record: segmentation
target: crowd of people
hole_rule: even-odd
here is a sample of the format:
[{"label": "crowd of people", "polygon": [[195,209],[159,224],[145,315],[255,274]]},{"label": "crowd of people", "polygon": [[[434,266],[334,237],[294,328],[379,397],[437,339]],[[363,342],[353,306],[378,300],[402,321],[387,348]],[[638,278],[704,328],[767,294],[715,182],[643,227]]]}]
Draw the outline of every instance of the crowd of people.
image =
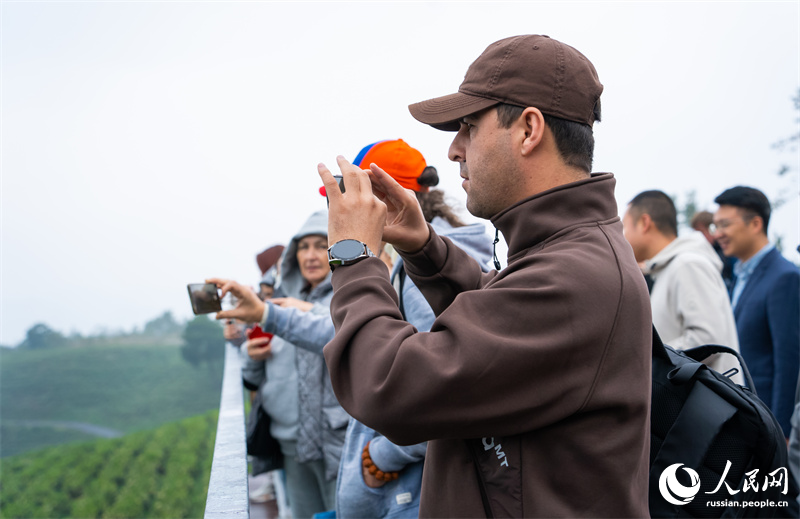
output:
[{"label": "crowd of people", "polygon": [[[247,388],[257,392],[251,403],[263,406],[271,418],[271,433],[279,443],[283,461],[279,470],[257,458],[253,458],[253,475],[271,473],[251,493],[251,500],[260,501],[265,496],[276,497],[280,515],[303,518],[335,509],[339,517],[417,517],[426,443],[402,446],[393,443],[378,432],[350,417],[336,401],[321,349],[333,338],[335,332],[329,309],[332,292],[328,260],[327,217],[325,210],[312,214],[286,247],[273,246],[256,256],[263,275],[257,292],[236,283],[210,279],[243,299],[256,297],[264,304],[252,320],[226,319],[225,338],[243,349],[243,379]],[[428,165],[420,152],[399,139],[375,142],[363,148],[356,158],[356,164],[378,163],[406,188],[414,191],[427,222],[477,259],[488,273],[493,248],[482,224],[465,224],[447,202],[443,191],[431,188],[439,183],[437,168]],[[436,316],[403,267],[403,261],[388,243],[379,248],[379,256],[396,290],[401,315],[421,331],[429,331]],[[248,329],[257,324],[273,337],[248,338]],[[364,467],[368,455],[374,470]]]},{"label": "crowd of people", "polygon": [[[489,46],[469,68],[457,93],[408,106],[414,118],[436,129],[455,132],[448,157],[459,164],[469,212],[495,226],[494,242],[482,224],[466,225],[438,188],[438,173],[418,151],[399,138],[365,146],[352,161],[337,159],[345,190],[325,165],[318,168],[330,209],[312,214],[287,245],[269,248],[257,258],[263,276],[258,291],[233,280],[208,279],[237,300],[237,307],[217,314],[226,321],[226,338],[242,345],[244,382],[271,420],[269,431],[279,446],[281,463],[253,462],[254,474],[282,467],[272,478],[282,516],[300,519],[335,511],[335,517],[473,517],[477,516],[648,517],[649,438],[652,326],[676,350],[710,343],[726,345],[741,353],[753,378],[757,395],[771,408],[791,446],[796,445],[800,360],[800,271],[769,242],[770,202],[756,187],[735,186],[720,192],[713,212],[699,212],[680,236],[675,205],[665,192],[650,189],[632,198],[621,216],[614,197],[616,180],[611,173],[592,173],[593,124],[600,119],[601,84],[593,64],[576,49],[543,35],[507,37]],[[744,383],[735,357],[718,354],[705,363],[736,383]],[[500,232],[508,244],[508,265],[502,269],[493,252]],[[248,331],[256,325],[268,335],[258,337]]]}]

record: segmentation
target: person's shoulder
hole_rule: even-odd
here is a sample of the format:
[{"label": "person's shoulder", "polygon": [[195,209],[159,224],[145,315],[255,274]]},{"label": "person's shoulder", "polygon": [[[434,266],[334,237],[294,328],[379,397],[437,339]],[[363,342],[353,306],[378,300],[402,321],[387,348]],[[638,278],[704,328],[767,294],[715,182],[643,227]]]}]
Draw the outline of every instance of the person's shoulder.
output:
[{"label": "person's shoulder", "polygon": [[800,269],[793,263],[784,257],[777,249],[773,249],[770,253],[766,255],[756,268],[756,272],[762,271],[759,284],[763,284],[775,289],[786,288],[795,284],[800,280]]},{"label": "person's shoulder", "polygon": [[[518,281],[525,278],[530,287],[541,287],[542,283],[549,286],[572,287],[580,291],[586,290],[586,283],[592,286],[609,284],[622,267],[612,251],[605,250],[606,244],[598,240],[594,243],[583,241],[555,241],[526,249],[509,258],[509,265],[501,271],[498,280],[503,279]],[[637,275],[642,276],[637,267]]]},{"label": "person's shoulder", "polygon": [[441,217],[436,217],[431,224],[438,235],[447,237],[454,241],[465,240],[469,240],[476,236],[488,238],[484,224],[476,222],[456,227],[451,225]]},{"label": "person's shoulder", "polygon": [[796,265],[784,257],[778,249],[773,249],[764,259],[764,263],[769,266],[769,269],[773,269],[782,273],[792,274],[800,276],[800,268]]},{"label": "person's shoulder", "polygon": [[668,268],[677,270],[710,272],[718,275],[720,271],[707,256],[699,252],[689,250],[677,254],[669,264]]},{"label": "person's shoulder", "polygon": [[798,285],[800,285],[800,269],[795,265],[784,258],[780,269],[776,269],[774,276],[774,285],[776,289],[798,291]]}]

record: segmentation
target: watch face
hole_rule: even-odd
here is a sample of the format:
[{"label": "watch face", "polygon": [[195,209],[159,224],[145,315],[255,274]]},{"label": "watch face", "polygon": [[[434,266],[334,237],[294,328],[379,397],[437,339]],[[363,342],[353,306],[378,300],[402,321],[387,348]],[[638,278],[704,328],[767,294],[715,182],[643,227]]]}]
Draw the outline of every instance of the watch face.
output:
[{"label": "watch face", "polygon": [[344,240],[337,243],[331,248],[331,255],[337,259],[347,261],[360,257],[364,252],[364,246],[360,241],[348,239],[349,240]]}]

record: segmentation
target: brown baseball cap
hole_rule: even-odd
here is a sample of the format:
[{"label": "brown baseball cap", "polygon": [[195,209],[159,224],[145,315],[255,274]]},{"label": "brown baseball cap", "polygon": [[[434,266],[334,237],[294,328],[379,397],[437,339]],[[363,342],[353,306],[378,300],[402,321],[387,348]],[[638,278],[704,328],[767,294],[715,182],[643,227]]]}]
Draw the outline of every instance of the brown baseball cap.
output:
[{"label": "brown baseball cap", "polygon": [[544,35],[522,35],[503,39],[492,44],[471,64],[457,93],[409,105],[409,109],[413,117],[438,129],[449,131],[458,131],[460,118],[501,103],[505,103],[525,107],[533,106],[549,115],[592,126],[595,120],[599,120],[599,99],[603,89],[594,66],[585,56],[572,47]]}]

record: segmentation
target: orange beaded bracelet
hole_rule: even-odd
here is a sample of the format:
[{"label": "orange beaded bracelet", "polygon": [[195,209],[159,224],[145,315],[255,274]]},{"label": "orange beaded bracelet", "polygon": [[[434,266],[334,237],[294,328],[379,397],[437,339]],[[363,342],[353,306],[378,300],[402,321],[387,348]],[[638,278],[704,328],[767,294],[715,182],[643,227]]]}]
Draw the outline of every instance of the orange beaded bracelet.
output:
[{"label": "orange beaded bracelet", "polygon": [[382,471],[375,465],[370,456],[369,451],[369,441],[365,446],[362,453],[362,466],[367,469],[370,474],[380,481],[389,482],[398,479],[399,475],[399,472],[386,472]]}]

